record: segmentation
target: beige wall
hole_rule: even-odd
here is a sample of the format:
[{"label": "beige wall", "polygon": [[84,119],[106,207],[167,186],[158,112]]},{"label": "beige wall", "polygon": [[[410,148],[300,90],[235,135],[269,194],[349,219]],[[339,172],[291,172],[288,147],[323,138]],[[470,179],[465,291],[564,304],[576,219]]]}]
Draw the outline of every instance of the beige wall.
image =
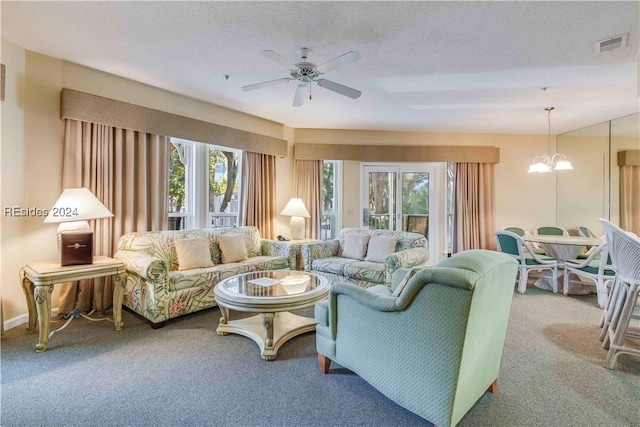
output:
[{"label": "beige wall", "polygon": [[[444,133],[338,130],[295,129],[295,143],[320,144],[396,145],[436,145],[491,146],[500,148],[500,162],[496,166],[496,227],[519,226],[529,229],[542,225],[556,224],[555,174],[530,175],[526,172],[534,156],[546,153],[547,136],[490,134]],[[343,210],[343,226],[359,226],[360,162],[350,161],[344,163]]]},{"label": "beige wall", "polygon": [[[60,119],[60,91],[65,87],[240,129],[283,139],[289,138],[289,151],[292,152],[292,130],[280,124],[216,106],[94,70],[28,51],[2,39],[2,63],[6,65],[6,99],[2,104],[2,141],[1,202],[2,208],[13,206],[49,209],[61,193],[63,141],[63,123]],[[25,322],[27,309],[19,278],[20,267],[30,262],[58,258],[56,246],[56,225],[44,224],[42,217],[14,218],[3,216],[1,224],[1,255],[0,266],[3,315],[7,328]],[[277,160],[278,167],[276,180],[286,184],[278,187],[275,194],[279,212],[291,196],[291,157]],[[288,218],[278,216],[276,230],[277,234],[287,234]],[[57,307],[57,292],[53,293],[52,307]]]},{"label": "beige wall", "polygon": [[[531,159],[546,150],[546,136],[437,133],[310,130],[294,130],[277,123],[223,108],[111,75],[27,51],[2,39],[2,63],[6,64],[7,81],[6,100],[2,103],[1,198],[3,207],[12,206],[50,208],[61,192],[62,151],[63,127],[59,117],[59,96],[61,89],[65,87],[240,129],[288,140],[290,157],[277,160],[277,210],[281,210],[293,194],[293,142],[316,143],[432,145],[486,145],[500,148],[501,161],[496,168],[497,215],[496,226],[520,225],[530,229],[538,225],[555,223],[555,175],[529,176],[526,172]],[[3,216],[0,256],[3,315],[9,328],[26,321],[26,306],[19,279],[20,268],[26,263],[57,258],[55,225],[45,225],[42,218],[8,218]],[[343,226],[357,226],[359,222],[359,162],[344,162]],[[277,216],[276,230],[278,234],[288,234],[288,218]],[[57,307],[57,295],[54,291],[53,307]]]}]

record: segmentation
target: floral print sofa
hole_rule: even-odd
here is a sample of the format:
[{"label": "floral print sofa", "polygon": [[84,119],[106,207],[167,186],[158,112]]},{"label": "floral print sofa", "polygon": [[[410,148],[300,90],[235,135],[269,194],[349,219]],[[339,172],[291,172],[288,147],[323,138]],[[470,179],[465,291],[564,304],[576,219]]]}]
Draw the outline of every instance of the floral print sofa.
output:
[{"label": "floral print sofa", "polygon": [[[429,258],[426,238],[418,233],[360,228],[345,228],[340,233],[337,239],[308,243],[302,246],[301,251],[304,270],[318,274],[327,278],[332,283],[345,282],[352,283],[364,288],[380,285],[390,286],[392,274],[398,269],[416,267],[425,265]],[[369,236],[368,247],[364,249],[361,257],[346,257],[346,251],[350,236]],[[381,257],[377,260],[370,260],[368,254],[372,252],[377,241],[373,237],[395,240],[395,247],[392,243],[387,255],[383,252]]]},{"label": "floral print sofa", "polygon": [[[114,257],[127,265],[126,284],[123,304],[151,322],[154,328],[163,327],[166,320],[215,306],[213,288],[221,280],[238,274],[264,270],[295,269],[296,261],[296,251],[294,245],[276,241],[262,239],[257,228],[252,226],[172,231],[138,232],[128,233],[120,237]],[[212,266],[201,268],[179,269],[178,257],[175,242],[184,239],[207,240]],[[223,255],[219,243],[220,236],[241,235],[246,249],[246,259],[236,262],[221,263]]]}]

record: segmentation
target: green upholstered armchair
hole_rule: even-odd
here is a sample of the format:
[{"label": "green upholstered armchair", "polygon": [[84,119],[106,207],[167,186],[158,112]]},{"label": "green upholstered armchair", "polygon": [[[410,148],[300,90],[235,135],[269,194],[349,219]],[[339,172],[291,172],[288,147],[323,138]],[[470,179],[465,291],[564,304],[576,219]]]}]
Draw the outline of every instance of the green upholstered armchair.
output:
[{"label": "green upholstered armchair", "polygon": [[396,403],[439,426],[455,426],[485,392],[496,390],[518,264],[508,255],[486,250],[472,250],[456,254],[433,267],[419,271],[408,281],[397,297],[394,292],[407,270],[394,272],[391,289],[381,285],[366,289],[347,283],[333,284],[328,299],[315,305],[315,315],[318,322],[316,339],[320,371],[327,374],[331,360],[354,372]]}]

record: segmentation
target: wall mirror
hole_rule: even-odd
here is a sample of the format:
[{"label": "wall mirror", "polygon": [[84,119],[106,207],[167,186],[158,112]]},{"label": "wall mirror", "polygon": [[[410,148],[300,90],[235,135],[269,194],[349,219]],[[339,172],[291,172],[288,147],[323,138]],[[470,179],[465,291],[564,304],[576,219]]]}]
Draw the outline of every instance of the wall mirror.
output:
[{"label": "wall mirror", "polygon": [[[620,168],[618,164],[618,153],[622,151],[640,150],[640,114],[634,114],[562,134],[557,135],[557,151],[566,155],[573,165],[574,169],[557,173],[556,182],[556,223],[570,229],[581,225],[589,227],[597,236],[602,234],[598,218],[604,218],[620,225]],[[640,197],[639,193],[634,197]]]}]

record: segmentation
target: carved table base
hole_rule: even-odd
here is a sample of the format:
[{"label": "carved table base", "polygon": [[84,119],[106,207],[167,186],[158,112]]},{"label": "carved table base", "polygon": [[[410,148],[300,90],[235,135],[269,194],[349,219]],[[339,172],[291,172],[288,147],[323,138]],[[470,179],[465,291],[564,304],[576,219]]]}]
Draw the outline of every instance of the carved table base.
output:
[{"label": "carved table base", "polygon": [[220,323],[216,331],[218,335],[225,335],[232,333],[243,335],[253,340],[259,346],[262,358],[267,361],[274,360],[277,356],[277,352],[281,345],[290,339],[306,332],[315,331],[315,327],[317,323],[315,319],[296,315],[288,312],[269,313],[265,313],[246,318],[230,321],[228,320],[228,310],[226,310],[227,317],[221,317]]},{"label": "carved table base", "polygon": [[[59,262],[47,262],[28,264],[23,269],[22,287],[26,297],[28,312],[27,332],[35,332],[37,322],[38,336],[38,342],[36,346],[36,352],[43,352],[47,350],[48,340],[55,331],[50,332],[51,304],[51,295],[55,284],[86,279],[96,279],[96,303],[98,311],[104,312],[102,305],[102,290],[104,277],[113,275],[114,281],[113,310],[113,319],[116,331],[123,328],[122,315],[122,304],[125,283],[124,276],[126,269],[124,264],[114,259],[101,256],[96,256],[93,264],[70,266],[61,266]],[[66,327],[67,323],[57,331]],[[105,320],[104,319],[89,319],[91,320]]]}]

